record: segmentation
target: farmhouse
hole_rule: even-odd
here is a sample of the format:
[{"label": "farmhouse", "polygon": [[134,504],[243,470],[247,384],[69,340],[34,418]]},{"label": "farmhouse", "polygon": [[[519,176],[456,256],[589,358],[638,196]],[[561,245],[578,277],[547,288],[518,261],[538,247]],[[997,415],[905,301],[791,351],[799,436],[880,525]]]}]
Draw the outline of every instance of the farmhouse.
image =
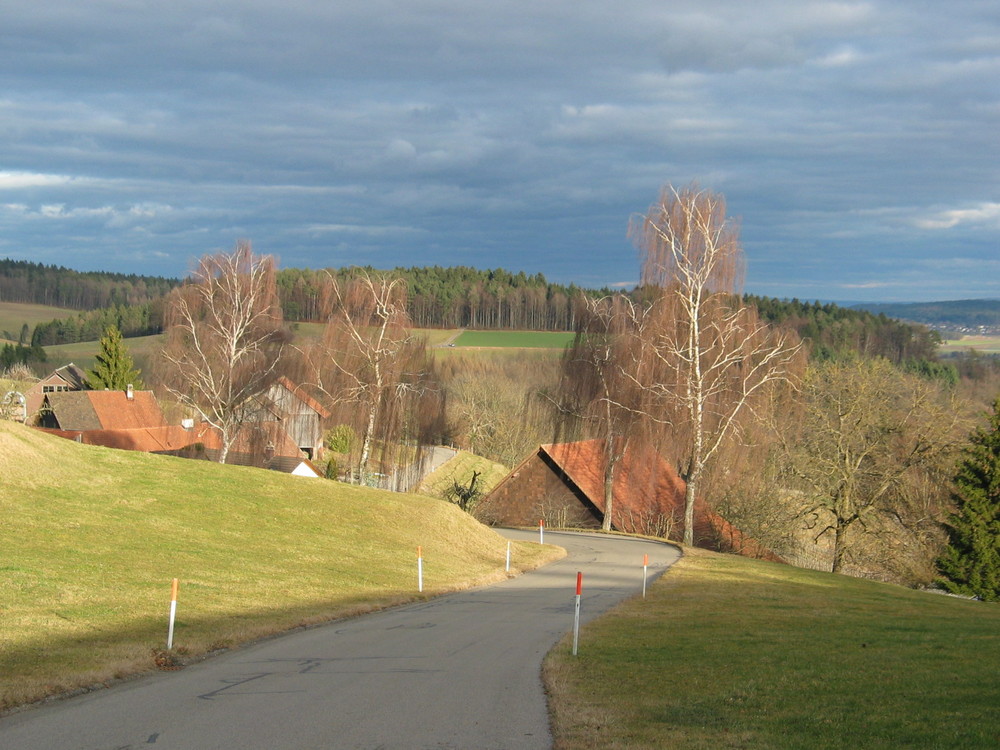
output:
[{"label": "farmhouse", "polygon": [[25,393],[26,403],[26,411],[29,422],[39,413],[45,396],[50,393],[55,393],[73,391],[80,391],[86,389],[86,374],[84,370],[72,363],[70,363],[57,369],[31,386]]},{"label": "farmhouse", "polygon": [[38,426],[65,431],[121,430],[164,426],[166,422],[162,411],[152,391],[136,391],[131,388],[125,391],[114,391],[74,390],[49,392],[43,396],[38,418]]},{"label": "farmhouse", "polygon": [[[551,527],[601,528],[605,513],[604,486],[605,447],[601,439],[568,443],[541,445],[492,490],[476,507],[475,514],[480,520],[491,525],[534,526],[541,520]],[[617,470],[612,493],[612,528],[619,531],[649,535],[678,540],[683,536],[685,484],[668,462],[653,451],[629,449],[625,454]],[[780,561],[776,555],[731,525],[699,499],[695,504],[694,536],[696,545]]]},{"label": "farmhouse", "polygon": [[322,421],[330,417],[330,412],[304,390],[302,386],[298,386],[286,377],[281,377],[270,389],[267,396],[274,407],[274,412],[296,446],[310,458],[318,458],[322,449],[323,432]]},{"label": "farmhouse", "polygon": [[[181,425],[169,425],[152,391],[136,391],[131,388],[125,391],[95,390],[55,391],[44,395],[39,413],[39,426],[44,430],[85,444],[194,458],[216,459],[222,446],[219,432],[207,424],[187,420]],[[227,458],[227,463],[267,468],[303,476],[322,476],[321,472],[311,464],[284,426],[286,422],[273,413],[261,411],[269,417],[243,424]]]}]

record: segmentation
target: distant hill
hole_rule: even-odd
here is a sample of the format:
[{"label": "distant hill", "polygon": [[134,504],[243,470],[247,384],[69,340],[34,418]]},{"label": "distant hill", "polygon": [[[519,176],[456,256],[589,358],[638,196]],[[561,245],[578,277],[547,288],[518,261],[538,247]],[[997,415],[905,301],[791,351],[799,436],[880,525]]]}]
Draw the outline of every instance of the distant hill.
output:
[{"label": "distant hill", "polygon": [[855,305],[855,309],[861,309],[899,319],[920,323],[938,330],[968,333],[1000,333],[1000,300],[981,299],[920,303],[867,303]]}]

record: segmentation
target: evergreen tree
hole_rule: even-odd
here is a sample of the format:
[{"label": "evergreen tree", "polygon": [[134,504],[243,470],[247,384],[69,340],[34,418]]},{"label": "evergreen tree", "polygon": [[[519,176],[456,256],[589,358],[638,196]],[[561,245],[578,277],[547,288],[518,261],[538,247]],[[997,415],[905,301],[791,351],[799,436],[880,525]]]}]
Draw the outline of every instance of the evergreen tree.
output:
[{"label": "evergreen tree", "polygon": [[100,350],[96,357],[96,363],[94,369],[88,372],[86,383],[88,388],[95,390],[125,390],[129,384],[141,389],[140,371],[134,368],[134,362],[123,342],[122,334],[117,326],[112,325],[105,330],[105,334],[100,340]]},{"label": "evergreen tree", "polygon": [[955,479],[956,491],[952,495],[958,509],[949,520],[949,544],[939,562],[939,568],[945,577],[944,584],[950,592],[975,596],[987,601],[1000,601],[1000,397],[994,403],[993,411],[988,428],[974,431]]}]

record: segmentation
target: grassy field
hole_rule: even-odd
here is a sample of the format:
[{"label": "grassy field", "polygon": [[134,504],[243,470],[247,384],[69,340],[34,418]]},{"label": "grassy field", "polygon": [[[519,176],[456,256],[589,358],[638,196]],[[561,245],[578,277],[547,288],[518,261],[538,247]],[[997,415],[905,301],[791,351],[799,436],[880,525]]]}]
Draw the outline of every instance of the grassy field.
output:
[{"label": "grassy field", "polygon": [[[71,344],[56,345],[45,347],[47,359],[46,368],[51,370],[71,362],[85,369],[91,369],[94,365],[96,357],[100,349],[98,340]],[[152,336],[125,338],[124,344],[132,356],[137,367],[145,373],[149,368],[149,364],[155,352],[163,345],[164,338],[161,334]]]},{"label": "grassy field", "polygon": [[581,631],[578,657],[571,657],[566,640],[549,655],[545,669],[559,750],[602,748],[992,748],[1000,746],[1000,607],[845,577],[688,549],[683,559],[652,586],[646,599],[634,599]]},{"label": "grassy field", "polygon": [[51,321],[58,318],[66,318],[76,315],[77,311],[55,307],[41,305],[7,302],[0,301],[0,336],[5,331],[11,333],[15,341],[19,335],[23,325],[27,324],[31,330],[38,323]]},{"label": "grassy field", "polygon": [[[448,503],[423,496],[398,494],[247,468],[84,446],[9,423],[0,424],[0,709],[53,694],[154,668],[153,652],[165,646],[171,579],[180,578],[174,655],[189,658],[302,625],[320,622],[504,577],[506,541]],[[531,544],[517,544],[513,564],[520,570],[535,567],[560,551]],[[416,592],[416,546],[423,546],[425,594]]]},{"label": "grassy field", "polygon": [[971,335],[964,336],[960,339],[946,340],[939,349],[940,353],[964,352],[970,350],[985,354],[1000,354],[1000,336],[990,336]]},{"label": "grassy field", "polygon": [[563,349],[572,342],[575,334],[571,332],[519,331],[467,331],[461,333],[454,343],[456,347],[513,348],[546,349]]},{"label": "grassy field", "polygon": [[[561,332],[501,331],[460,331],[456,329],[415,329],[415,334],[427,337],[428,345],[435,348],[436,353],[445,356],[485,349],[501,350],[501,356],[526,350],[533,351],[546,358],[561,351],[572,341],[574,334]],[[45,347],[49,364],[52,369],[72,362],[86,369],[92,368],[99,349],[99,342],[94,341]],[[163,335],[126,338],[125,343],[139,368],[147,371],[153,354],[163,345]],[[292,330],[297,343],[310,343],[321,340],[324,325],[316,323],[292,323]],[[445,345],[454,338],[454,348]],[[41,308],[52,312],[58,308]],[[43,319],[51,320],[54,315]],[[17,323],[18,332],[21,324]],[[0,324],[0,331],[5,329]]]}]

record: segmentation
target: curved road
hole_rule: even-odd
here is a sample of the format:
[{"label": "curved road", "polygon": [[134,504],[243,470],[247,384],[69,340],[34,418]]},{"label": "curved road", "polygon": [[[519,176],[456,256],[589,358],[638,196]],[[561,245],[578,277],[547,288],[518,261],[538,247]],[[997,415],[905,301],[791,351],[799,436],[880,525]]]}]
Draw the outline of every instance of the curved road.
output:
[{"label": "curved road", "polygon": [[[567,557],[542,569],[497,584],[283,636],[224,654],[177,672],[158,673],[100,691],[0,718],[0,748],[27,750],[150,750],[402,748],[409,750],[428,748],[493,749],[550,748],[551,740],[540,672],[540,661],[562,635],[572,630],[577,570],[583,573],[581,620],[585,622],[642,588],[642,555],[649,554],[649,578],[658,575],[680,555],[676,548],[661,543],[596,535],[546,532],[544,541],[566,547]],[[537,541],[537,532],[503,531],[510,538]]]}]

